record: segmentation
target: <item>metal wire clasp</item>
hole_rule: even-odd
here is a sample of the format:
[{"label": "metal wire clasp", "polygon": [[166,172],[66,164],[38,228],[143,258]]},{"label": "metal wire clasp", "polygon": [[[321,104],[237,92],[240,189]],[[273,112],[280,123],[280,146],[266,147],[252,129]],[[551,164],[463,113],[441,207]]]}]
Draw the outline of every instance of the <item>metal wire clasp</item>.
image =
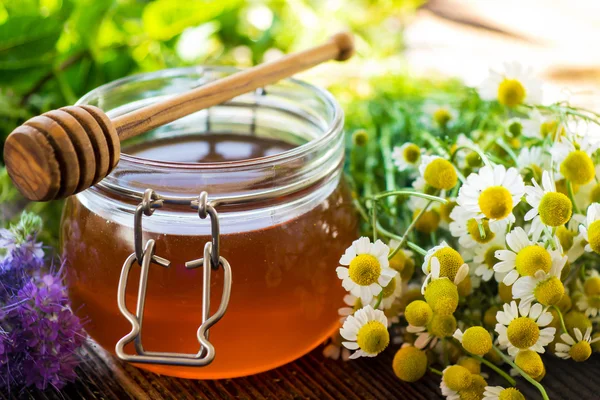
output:
[{"label": "metal wire clasp", "polygon": [[[203,258],[185,263],[186,268],[193,268],[204,267],[203,273],[202,322],[197,331],[197,337],[201,349],[195,354],[172,353],[166,352],[152,352],[144,350],[142,343],[142,325],[149,269],[151,262],[169,268],[170,261],[154,255],[155,247],[154,239],[149,239],[142,252],[142,214],[149,216],[158,208],[162,206],[162,200],[152,189],[146,189],[143,199],[136,209],[134,223],[134,239],[135,250],[127,259],[123,266],[120,278],[117,297],[119,310],[132,325],[132,331],[119,340],[115,348],[116,353],[119,358],[125,361],[140,363],[186,366],[204,366],[210,364],[215,356],[215,348],[209,341],[209,328],[221,319],[226,311],[231,293],[231,267],[225,258],[219,256],[219,225],[217,212],[207,200],[207,192],[202,192],[197,200],[191,202],[190,206],[198,210],[199,216],[203,219],[210,215],[211,225],[212,241],[205,244]],[[126,287],[129,273],[136,260],[141,267],[140,280],[138,291],[138,299],[135,315],[128,310],[125,303]],[[219,269],[221,265],[224,271],[222,296],[219,308],[213,315],[209,315],[210,309],[210,291],[211,269]],[[126,354],[124,350],[125,346],[134,340],[135,349],[137,354]],[[205,267],[205,259],[211,264],[212,268]]]}]

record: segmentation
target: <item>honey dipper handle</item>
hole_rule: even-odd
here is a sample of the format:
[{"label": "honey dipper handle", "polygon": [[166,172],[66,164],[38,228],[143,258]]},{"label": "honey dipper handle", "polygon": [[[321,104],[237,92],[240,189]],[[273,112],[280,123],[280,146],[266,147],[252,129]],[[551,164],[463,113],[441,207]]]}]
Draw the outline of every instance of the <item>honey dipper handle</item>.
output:
[{"label": "honey dipper handle", "polygon": [[162,102],[145,107],[113,119],[113,124],[121,141],[130,138],[198,111],[221,103],[243,94],[293,75],[328,60],[334,59],[340,61],[348,59],[353,53],[354,49],[352,36],[348,33],[343,32],[332,36],[330,40],[324,44],[301,52],[290,54],[275,61],[259,65],[207,84]]}]

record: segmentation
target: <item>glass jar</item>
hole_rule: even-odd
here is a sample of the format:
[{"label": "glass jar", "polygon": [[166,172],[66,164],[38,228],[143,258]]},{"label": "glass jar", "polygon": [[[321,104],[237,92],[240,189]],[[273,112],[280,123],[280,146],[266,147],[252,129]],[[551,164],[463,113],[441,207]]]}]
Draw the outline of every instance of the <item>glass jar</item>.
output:
[{"label": "glass jar", "polygon": [[[188,116],[123,143],[120,162],[113,172],[96,186],[66,200],[61,227],[61,248],[68,265],[67,276],[73,309],[85,320],[88,333],[104,348],[114,352],[116,342],[131,331],[131,325],[120,312],[116,301],[122,263],[134,252],[134,213],[145,189],[153,189],[158,196],[189,197],[206,190],[209,200],[245,198],[245,202],[227,201],[216,207],[220,225],[220,254],[231,264],[233,284],[228,308],[223,318],[210,329],[210,342],[214,345],[216,358],[206,367],[145,364],[139,366],[163,374],[191,378],[213,379],[239,377],[275,368],[298,358],[320,344],[340,326],[337,311],[344,293],[335,271],[340,256],[357,235],[357,219],[343,174],[343,113],[330,93],[302,82],[290,79]],[[199,218],[198,213],[188,205],[166,203],[150,216],[143,215],[143,242],[154,238],[156,255],[171,261],[170,268],[150,264],[143,322],[143,348],[151,352],[198,353],[199,345],[196,333],[202,321],[202,300],[203,268],[187,269],[183,264],[202,257],[204,244],[211,239],[211,220]],[[78,103],[100,106],[111,118],[231,74],[234,68],[193,67],[132,76],[103,86],[83,97]],[[134,311],[138,297],[140,269],[136,262],[132,267],[125,296],[127,308]],[[223,285],[223,269],[213,270],[210,287],[211,314],[219,307]],[[132,343],[125,347],[126,353],[136,353]]]}]

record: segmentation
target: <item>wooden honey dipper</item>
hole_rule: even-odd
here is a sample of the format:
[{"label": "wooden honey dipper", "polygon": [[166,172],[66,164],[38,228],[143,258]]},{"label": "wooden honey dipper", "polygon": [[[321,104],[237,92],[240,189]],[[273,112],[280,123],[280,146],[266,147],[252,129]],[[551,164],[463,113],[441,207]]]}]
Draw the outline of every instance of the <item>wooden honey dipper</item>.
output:
[{"label": "wooden honey dipper", "polygon": [[4,159],[8,173],[18,190],[28,199],[34,201],[46,201],[63,198],[83,191],[106,177],[118,163],[120,155],[120,141],[133,137],[208,107],[216,105],[242,94],[275,82],[328,60],[344,61],[351,57],[354,51],[353,37],[348,33],[343,32],[334,35],[325,44],[300,52],[288,55],[273,62],[262,64],[199,87],[166,100],[139,109],[111,120],[100,108],[87,105],[63,107],[32,118],[14,130],[7,138],[4,148]]}]

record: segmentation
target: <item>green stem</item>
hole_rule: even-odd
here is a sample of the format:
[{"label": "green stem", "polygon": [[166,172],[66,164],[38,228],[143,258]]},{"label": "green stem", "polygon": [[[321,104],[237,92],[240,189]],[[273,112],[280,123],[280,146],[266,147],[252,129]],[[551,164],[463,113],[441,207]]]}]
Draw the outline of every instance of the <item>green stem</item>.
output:
[{"label": "green stem", "polygon": [[561,310],[555,305],[550,306],[556,311],[559,317],[561,325],[561,327],[564,333],[568,333]]},{"label": "green stem", "polygon": [[[396,240],[401,241],[403,238],[398,235],[391,232],[385,229],[379,224],[377,224],[377,229],[379,233],[392,239]],[[410,241],[406,241],[406,244],[410,249],[415,251],[423,256],[427,255],[427,251],[422,248],[416,244]]]},{"label": "green stem", "polygon": [[457,148],[456,148],[451,157],[451,162],[453,163],[455,157],[459,150],[466,149],[470,150],[478,154],[481,159],[485,165],[489,166],[490,165],[490,161],[483,151],[477,148],[464,145],[466,146],[461,146]]},{"label": "green stem", "polygon": [[496,142],[503,150],[507,152],[507,153],[513,161],[514,165],[518,165],[517,157],[513,150],[502,139],[498,139]]},{"label": "green stem", "polygon": [[372,196],[370,199],[379,200],[385,197],[406,195],[411,196],[423,198],[428,200],[433,201],[439,202],[443,204],[447,204],[448,200],[440,197],[427,194],[410,190],[396,190],[392,191],[382,192]]},{"label": "green stem", "polygon": [[443,373],[440,371],[432,367],[429,367],[430,372],[431,372],[437,375],[442,376],[443,376]]},{"label": "green stem", "polygon": [[372,221],[371,219],[373,234],[372,232],[373,237],[373,241],[374,243],[377,239],[377,210],[376,212],[377,206],[377,200],[373,199],[371,202],[371,206],[372,208],[371,213]]},{"label": "green stem", "polygon": [[392,259],[397,253],[404,245],[408,239],[408,236],[414,228],[419,220],[424,214],[431,204],[432,204],[433,200],[430,200],[427,204],[419,213],[413,220],[407,228],[400,242],[390,254],[389,253],[388,259]]},{"label": "green stem", "polygon": [[383,297],[383,289],[379,294],[377,298],[377,301],[374,307],[372,308],[377,309],[378,309],[382,301]]},{"label": "green stem", "polygon": [[[385,185],[387,191],[393,191],[396,189],[395,176],[395,167],[393,163],[391,152],[391,133],[389,127],[386,126],[381,128],[381,150],[383,158],[384,167],[385,171]],[[394,207],[393,199],[389,198],[388,201],[388,205],[392,211],[392,215],[395,216],[397,212],[397,207]]]},{"label": "green stem", "polygon": [[424,256],[427,254],[427,251],[422,248],[416,244],[410,241],[407,241],[407,246],[411,249]]},{"label": "green stem", "polygon": [[501,376],[512,386],[516,386],[516,381],[508,374],[503,370],[491,362],[482,357],[478,356],[479,355],[470,354],[470,356],[476,359],[488,367],[493,370]]},{"label": "green stem", "polygon": [[567,180],[567,188],[570,200],[571,200],[573,208],[574,213],[576,213],[576,214],[580,212],[575,201],[574,193],[572,185],[572,182],[569,180]]},{"label": "green stem", "polygon": [[519,372],[519,374],[525,378],[529,382],[539,390],[544,400],[550,400],[543,386],[529,375],[526,373],[511,360],[511,358],[504,354],[500,349],[495,346],[493,346],[494,349],[501,358]]}]

